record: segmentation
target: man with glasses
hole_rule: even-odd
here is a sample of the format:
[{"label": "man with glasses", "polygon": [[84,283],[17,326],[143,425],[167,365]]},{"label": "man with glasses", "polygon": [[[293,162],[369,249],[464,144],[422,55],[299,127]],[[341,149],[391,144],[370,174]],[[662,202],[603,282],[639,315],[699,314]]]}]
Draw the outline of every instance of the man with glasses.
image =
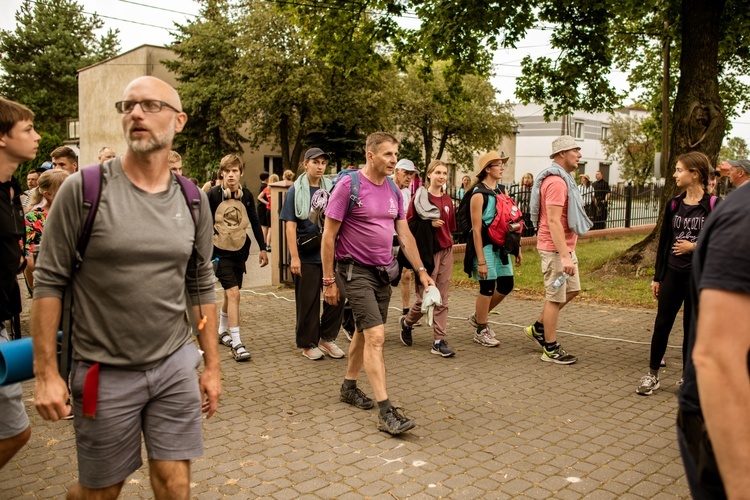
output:
[{"label": "man with glasses", "polygon": [[[126,152],[104,164],[100,201],[82,264],[74,270],[77,242],[82,226],[82,176],[73,174],[63,185],[45,227],[45,242],[37,262],[32,324],[35,364],[35,405],[43,419],[56,421],[74,412],[79,473],[79,481],[69,489],[67,498],[117,498],[127,477],[141,466],[141,434],[147,445],[151,482],[156,498],[190,498],[190,460],[202,455],[202,411],[209,417],[215,412],[221,392],[212,265],[212,221],[205,194],[201,194],[201,212],[195,225],[177,179],[169,170],[167,159],[175,134],[182,130],[187,120],[175,89],[155,77],[142,77],[130,82],[117,106],[127,144]],[[57,371],[56,342],[64,289],[71,283],[75,313],[72,318],[73,352],[71,383],[74,406],[69,406],[66,383]],[[196,332],[205,366],[200,378],[196,372],[202,357],[193,341],[185,310],[189,301],[194,315],[202,318]]]}]

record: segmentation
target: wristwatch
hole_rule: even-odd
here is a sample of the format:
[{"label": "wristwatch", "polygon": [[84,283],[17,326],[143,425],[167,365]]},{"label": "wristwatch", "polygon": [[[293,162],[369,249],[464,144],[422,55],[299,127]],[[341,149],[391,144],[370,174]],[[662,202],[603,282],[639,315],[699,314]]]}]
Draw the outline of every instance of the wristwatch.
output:
[{"label": "wristwatch", "polygon": [[424,267],[420,267],[417,269],[417,273],[421,272],[422,271],[426,271],[426,268]]}]

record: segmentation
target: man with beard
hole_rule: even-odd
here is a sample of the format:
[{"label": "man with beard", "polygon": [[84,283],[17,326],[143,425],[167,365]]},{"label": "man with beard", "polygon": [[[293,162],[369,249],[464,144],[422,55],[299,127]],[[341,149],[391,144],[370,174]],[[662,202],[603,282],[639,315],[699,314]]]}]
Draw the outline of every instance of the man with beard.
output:
[{"label": "man with beard", "polygon": [[[190,460],[202,456],[202,411],[209,417],[216,411],[221,390],[212,266],[212,222],[205,194],[201,194],[200,212],[195,223],[177,177],[169,171],[167,160],[175,133],[181,132],[187,120],[176,90],[155,77],[140,77],[130,83],[115,106],[120,115],[128,150],[104,164],[100,200],[84,259],[75,270],[77,244],[83,225],[81,211],[83,200],[81,173],[73,175],[63,184],[45,227],[45,239],[35,270],[36,285],[32,313],[32,335],[34,339],[35,405],[43,419],[56,421],[74,412],[79,479],[68,491],[68,499],[117,497],[127,477],[141,466],[141,435],[146,442],[151,482],[156,498],[190,498]],[[57,371],[56,343],[64,290],[70,284],[75,313],[72,319],[73,364],[70,381],[74,404],[71,410],[66,382]],[[184,310],[192,303],[192,313],[202,319],[193,332]],[[202,374],[196,373],[202,357],[191,335],[196,333],[205,364]]]}]

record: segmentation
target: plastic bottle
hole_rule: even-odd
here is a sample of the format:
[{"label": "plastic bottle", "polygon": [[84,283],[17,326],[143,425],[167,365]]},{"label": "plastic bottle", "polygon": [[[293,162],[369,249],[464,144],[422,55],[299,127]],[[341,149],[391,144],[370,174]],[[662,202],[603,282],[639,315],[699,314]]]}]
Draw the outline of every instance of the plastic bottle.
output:
[{"label": "plastic bottle", "polygon": [[562,272],[553,283],[552,286],[552,290],[555,291],[559,289],[566,281],[569,277],[570,275],[564,272]]}]

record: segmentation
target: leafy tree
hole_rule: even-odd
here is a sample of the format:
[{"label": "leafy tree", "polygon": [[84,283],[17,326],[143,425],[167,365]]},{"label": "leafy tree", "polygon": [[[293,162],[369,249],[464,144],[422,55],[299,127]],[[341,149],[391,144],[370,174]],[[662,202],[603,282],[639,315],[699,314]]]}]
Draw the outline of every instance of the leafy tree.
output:
[{"label": "leafy tree", "polygon": [[395,126],[408,140],[420,145],[423,152],[425,165],[434,159],[442,159],[444,152],[449,152],[453,161],[467,169],[472,168],[474,152],[493,148],[502,141],[503,136],[511,134],[515,121],[507,104],[499,104],[496,99],[496,91],[486,78],[474,75],[465,75],[456,80],[445,74],[445,63],[434,63],[428,73],[415,66],[410,66],[407,71],[398,75],[394,80],[393,100],[395,104],[393,118]]},{"label": "leafy tree", "polygon": [[221,158],[231,152],[239,151],[244,138],[232,119],[226,116],[225,110],[241,97],[243,88],[242,82],[235,79],[234,70],[240,51],[237,46],[238,26],[230,16],[230,3],[225,0],[207,0],[204,5],[198,18],[184,26],[179,26],[173,48],[179,58],[175,60],[164,60],[164,64],[178,75],[182,105],[189,118],[184,131],[175,137],[176,148],[184,152],[185,164],[190,174],[202,179],[217,170]]},{"label": "leafy tree", "polygon": [[624,180],[632,182],[637,185],[644,185],[653,175],[654,154],[657,148],[657,139],[650,132],[654,130],[653,118],[633,116],[615,116],[609,123],[609,129],[608,136],[601,141],[603,150],[609,159],[617,161],[620,165],[620,175]]},{"label": "leafy tree", "polygon": [[720,150],[720,161],[743,159],[746,159],[750,157],[750,151],[747,143],[743,138],[737,137],[732,137],[727,140]]},{"label": "leafy tree", "polygon": [[103,27],[103,22],[97,15],[89,16],[83,13],[83,7],[74,0],[53,0],[37,1],[25,0],[15,15],[17,25],[14,31],[0,30],[0,66],[4,74],[0,75],[0,93],[8,98],[25,104],[36,113],[35,124],[38,129],[66,138],[66,120],[78,117],[78,91],[77,70],[115,55],[118,47],[117,31],[110,30],[99,38],[94,32]]}]

